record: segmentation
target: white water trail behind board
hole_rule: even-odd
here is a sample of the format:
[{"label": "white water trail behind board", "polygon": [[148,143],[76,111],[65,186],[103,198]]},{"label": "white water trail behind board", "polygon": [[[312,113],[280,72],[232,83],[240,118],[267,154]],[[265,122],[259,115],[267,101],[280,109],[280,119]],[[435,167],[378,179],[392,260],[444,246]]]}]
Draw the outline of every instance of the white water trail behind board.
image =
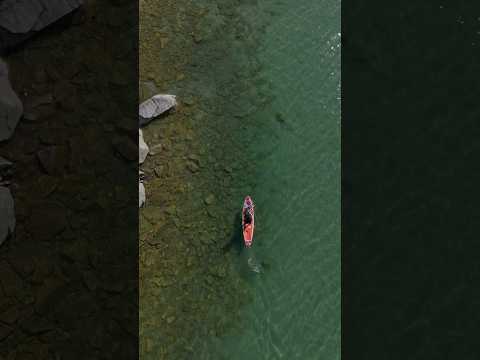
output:
[{"label": "white water trail behind board", "polygon": [[256,273],[262,273],[263,269],[261,264],[257,259],[255,255],[255,251],[253,246],[249,248],[245,248],[245,253],[247,261],[247,264],[250,270]]}]

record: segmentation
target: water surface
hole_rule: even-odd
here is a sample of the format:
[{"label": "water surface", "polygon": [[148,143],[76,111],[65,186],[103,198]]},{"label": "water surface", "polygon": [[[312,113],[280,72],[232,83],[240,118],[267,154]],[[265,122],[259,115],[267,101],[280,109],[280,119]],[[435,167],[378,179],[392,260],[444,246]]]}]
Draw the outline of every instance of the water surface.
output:
[{"label": "water surface", "polygon": [[[233,257],[239,275],[246,278],[251,289],[253,300],[241,310],[244,321],[232,330],[198,346],[198,358],[223,359],[340,359],[340,88],[340,4],[338,0],[318,1],[270,0],[257,5],[237,7],[237,16],[243,16],[253,33],[246,33],[244,52],[238,52],[230,68],[219,67],[215,76],[220,79],[222,71],[236,71],[242,74],[237,81],[247,83],[241,93],[233,91],[232,103],[239,102],[245,107],[249,98],[254,103],[260,96],[266,99],[262,106],[256,104],[254,111],[225,119],[224,131],[239,128],[233,150],[224,150],[235,153],[238,159],[249,159],[243,175],[234,182],[232,199],[237,201],[240,210],[242,198],[248,191],[256,203],[256,231],[252,253],[244,252]],[[245,273],[247,259],[252,256],[263,265],[261,274]],[[233,116],[232,106],[225,107]]]}]

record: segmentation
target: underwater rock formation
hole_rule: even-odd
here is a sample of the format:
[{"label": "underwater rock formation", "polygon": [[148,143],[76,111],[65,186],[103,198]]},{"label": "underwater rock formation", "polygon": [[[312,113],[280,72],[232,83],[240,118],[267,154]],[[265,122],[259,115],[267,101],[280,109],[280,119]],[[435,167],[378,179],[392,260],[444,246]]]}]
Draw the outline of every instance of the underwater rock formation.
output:
[{"label": "underwater rock formation", "polygon": [[[143,102],[139,106],[139,126],[145,125],[158,116],[176,106],[176,96],[172,95],[158,94]],[[143,133],[141,129],[139,129],[139,164],[141,164],[145,161],[146,157],[149,152],[149,146],[144,142]],[[145,203],[146,199],[143,181],[139,178],[139,207],[142,207]]]}]

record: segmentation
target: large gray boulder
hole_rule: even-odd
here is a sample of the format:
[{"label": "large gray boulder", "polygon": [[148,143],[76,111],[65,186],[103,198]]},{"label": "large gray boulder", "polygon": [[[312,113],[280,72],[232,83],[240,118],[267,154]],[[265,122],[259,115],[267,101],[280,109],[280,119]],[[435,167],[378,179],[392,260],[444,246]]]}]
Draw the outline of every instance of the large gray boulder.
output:
[{"label": "large gray boulder", "polygon": [[83,0],[0,0],[0,53],[4,53],[9,49],[19,44],[49,25],[78,8],[83,2]]},{"label": "large gray boulder", "polygon": [[38,31],[44,28],[79,7],[83,1],[79,0],[2,0],[0,3],[0,26],[12,33],[21,34],[33,31]]},{"label": "large gray boulder", "polygon": [[15,222],[14,203],[13,198],[8,188],[0,185],[0,246],[15,229]]},{"label": "large gray boulder", "polygon": [[11,137],[20,119],[23,112],[23,105],[11,86],[8,75],[8,68],[5,62],[0,60],[0,141],[8,139]]},{"label": "large gray boulder", "polygon": [[144,126],[156,117],[176,106],[177,104],[175,95],[163,94],[158,94],[141,103],[139,106],[139,125]]}]

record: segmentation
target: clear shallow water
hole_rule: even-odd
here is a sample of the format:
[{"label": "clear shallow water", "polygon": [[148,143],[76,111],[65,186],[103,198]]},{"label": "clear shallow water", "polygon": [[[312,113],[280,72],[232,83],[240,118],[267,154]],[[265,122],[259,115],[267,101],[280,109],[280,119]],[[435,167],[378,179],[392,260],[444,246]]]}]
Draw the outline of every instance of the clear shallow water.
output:
[{"label": "clear shallow water", "polygon": [[[193,226],[174,239],[178,243],[190,244],[190,249],[203,263],[194,265],[196,282],[180,273],[172,286],[155,286],[154,296],[142,300],[147,305],[142,314],[145,359],[340,359],[340,35],[340,5],[338,0],[313,2],[304,0],[198,0],[186,1],[173,12],[148,18],[146,34],[165,28],[170,31],[170,50],[164,54],[167,64],[174,63],[184,44],[190,44],[193,30],[195,40],[187,66],[166,91],[177,95],[185,109],[190,108],[188,119],[195,131],[195,140],[203,145],[197,154],[182,154],[187,148],[180,147],[176,155],[188,158],[198,155],[203,166],[191,181],[192,195],[185,206]],[[256,226],[254,247],[251,252],[240,249],[240,210],[246,194],[252,195],[256,205]],[[200,226],[212,231],[211,246],[212,254],[204,256],[205,242],[197,242],[205,233],[192,234]],[[182,312],[170,327],[166,326],[171,308],[181,308]],[[262,265],[260,274],[248,269],[249,258]],[[228,271],[217,272],[216,261],[227,264]],[[214,194],[214,204],[206,206],[205,201],[210,192]],[[162,265],[165,259],[160,252],[155,261]],[[149,53],[154,60],[160,44]],[[180,258],[189,256],[182,250],[177,253]],[[182,301],[199,305],[182,307]],[[175,291],[182,292],[182,296],[174,297]],[[189,25],[177,28],[178,23]]]},{"label": "clear shallow water", "polygon": [[[255,57],[261,67],[255,79],[263,89],[268,88],[270,101],[262,109],[249,114],[242,131],[245,146],[254,165],[254,175],[240,189],[250,193],[256,203],[256,230],[253,254],[257,261],[264,263],[262,274],[245,274],[242,270],[251,254],[244,252],[236,258],[240,276],[246,276],[251,287],[254,300],[242,310],[243,325],[217,338],[212,338],[212,342],[198,351],[198,358],[210,359],[340,359],[340,349],[340,141],[340,4],[338,0],[318,1],[296,0],[266,1],[257,6],[258,12],[251,6],[245,8],[251,21],[263,21],[260,14],[270,14],[268,25],[261,34],[255,34],[259,42]],[[244,60],[246,68],[251,60],[247,55]]]}]

